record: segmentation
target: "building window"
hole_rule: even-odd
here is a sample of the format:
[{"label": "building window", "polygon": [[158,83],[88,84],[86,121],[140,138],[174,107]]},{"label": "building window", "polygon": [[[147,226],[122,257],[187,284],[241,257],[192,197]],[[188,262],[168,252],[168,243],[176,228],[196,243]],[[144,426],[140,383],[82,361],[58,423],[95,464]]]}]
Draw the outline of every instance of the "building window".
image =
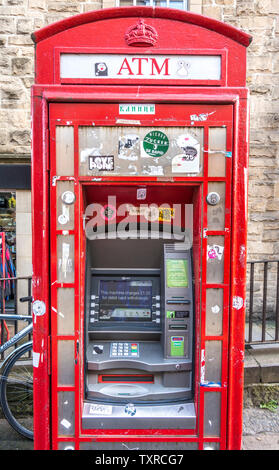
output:
[{"label": "building window", "polygon": [[129,6],[147,6],[168,7],[176,9],[185,10],[185,11],[189,9],[189,0],[116,0],[116,6],[122,6],[120,7]]}]

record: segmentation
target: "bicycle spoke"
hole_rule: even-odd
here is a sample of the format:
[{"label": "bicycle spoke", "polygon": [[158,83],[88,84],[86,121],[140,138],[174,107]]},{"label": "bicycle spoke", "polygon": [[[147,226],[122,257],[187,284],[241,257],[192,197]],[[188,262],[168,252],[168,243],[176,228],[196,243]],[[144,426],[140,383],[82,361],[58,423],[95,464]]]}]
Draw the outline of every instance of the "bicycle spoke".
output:
[{"label": "bicycle spoke", "polygon": [[4,414],[9,422],[18,432],[31,439],[33,438],[33,367],[31,361],[26,364],[26,353],[32,349],[32,345],[28,344],[25,348],[15,351],[15,353],[5,367],[1,379],[1,402]]}]

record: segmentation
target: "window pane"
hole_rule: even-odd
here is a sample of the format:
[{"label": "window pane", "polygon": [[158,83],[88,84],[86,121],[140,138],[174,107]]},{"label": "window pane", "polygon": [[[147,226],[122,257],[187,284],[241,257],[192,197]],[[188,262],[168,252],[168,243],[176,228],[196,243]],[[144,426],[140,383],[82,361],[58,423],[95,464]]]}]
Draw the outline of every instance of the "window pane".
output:
[{"label": "window pane", "polygon": [[57,126],[56,129],[56,176],[74,176],[74,128],[70,126]]}]

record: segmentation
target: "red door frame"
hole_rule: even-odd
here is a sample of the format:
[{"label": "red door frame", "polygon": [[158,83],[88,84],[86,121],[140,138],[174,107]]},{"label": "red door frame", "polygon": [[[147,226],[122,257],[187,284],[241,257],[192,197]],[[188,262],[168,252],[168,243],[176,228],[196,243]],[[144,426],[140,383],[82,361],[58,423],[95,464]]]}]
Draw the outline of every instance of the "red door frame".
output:
[{"label": "red door frame", "polygon": [[[32,199],[33,211],[33,231],[34,235],[33,254],[34,277],[33,282],[33,298],[45,301],[48,313],[49,305],[49,261],[49,222],[48,217],[49,205],[49,159],[48,106],[50,102],[68,102],[73,100],[77,102],[98,102],[102,101],[133,102],[151,102],[194,103],[234,104],[234,144],[232,202],[232,221],[231,298],[238,297],[245,299],[245,279],[247,207],[248,129],[247,90],[240,88],[229,89],[195,88],[188,89],[183,87],[142,87],[139,95],[137,86],[126,88],[121,86],[109,87],[102,86],[94,87],[86,87],[63,86],[63,90],[53,86],[34,86],[33,91],[33,158],[32,181],[34,190]],[[228,412],[227,427],[227,449],[240,449],[242,420],[242,399],[244,339],[244,306],[239,309],[233,308],[232,299],[230,309],[229,352]],[[50,402],[49,375],[51,368],[49,349],[50,338],[49,319],[46,315],[41,317],[35,317],[34,351],[41,353],[39,367],[34,369],[35,392],[34,399],[34,409],[40,409],[40,413],[35,414],[35,449],[50,449]],[[114,180],[124,182],[125,178],[118,177]],[[152,177],[149,182],[156,181],[157,177]],[[46,404],[39,408],[38,402]],[[173,177],[173,182],[180,180]],[[242,220],[239,228],[238,219]]]}]

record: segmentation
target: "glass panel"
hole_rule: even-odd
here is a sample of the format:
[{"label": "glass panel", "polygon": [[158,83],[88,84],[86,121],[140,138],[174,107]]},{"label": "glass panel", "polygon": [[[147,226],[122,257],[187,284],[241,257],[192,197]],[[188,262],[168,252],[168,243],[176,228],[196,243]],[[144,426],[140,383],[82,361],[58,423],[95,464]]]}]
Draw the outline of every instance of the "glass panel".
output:
[{"label": "glass panel", "polygon": [[56,176],[74,176],[74,128],[71,126],[57,126],[56,129]]},{"label": "glass panel", "polygon": [[220,182],[208,182],[208,194],[212,192],[218,193],[220,197],[220,201],[216,205],[212,205],[208,204],[207,206],[208,224],[208,230],[225,230],[225,203],[226,183]]},{"label": "glass panel", "polygon": [[209,236],[207,242],[207,283],[223,283],[224,277],[224,236]]},{"label": "glass panel", "polygon": [[222,355],[222,341],[206,341],[205,346],[205,381],[213,384],[221,385],[221,377]]},{"label": "glass panel", "polygon": [[[198,443],[194,442],[162,442],[164,443],[156,442],[146,442],[142,441],[130,442],[105,442],[93,440],[89,442],[80,442],[80,450],[102,450],[115,451],[120,450],[123,452],[131,450],[152,450],[156,451],[165,450],[198,450]],[[176,462],[174,461],[171,463],[178,463],[180,459],[177,459]]]},{"label": "glass panel", "polygon": [[208,176],[211,177],[225,177],[226,175],[226,159],[225,154],[217,153],[214,152],[209,154],[208,163]]},{"label": "glass panel", "polygon": [[74,282],[74,235],[57,235],[57,253],[58,273],[58,277],[57,281],[59,282],[70,283]]},{"label": "glass panel", "polygon": [[206,336],[213,336],[222,335],[223,330],[222,325],[223,327],[223,289],[207,289],[206,292]]},{"label": "glass panel", "polygon": [[74,386],[74,363],[75,355],[74,353],[75,349],[75,345],[74,341],[70,340],[59,340],[58,343],[58,386]]},{"label": "glass panel", "polygon": [[202,174],[203,166],[203,128],[162,127],[158,128],[132,127],[111,127],[79,127],[79,135],[80,175],[111,175],[146,176],[168,176],[172,175],[183,176],[190,176]]},{"label": "glass panel", "polygon": [[[75,397],[74,392],[64,391],[58,393],[58,432],[60,436],[73,436],[75,432],[75,412],[74,399]],[[62,443],[66,446],[71,446],[71,443],[67,442],[68,443]]]},{"label": "glass panel", "polygon": [[58,450],[75,450],[75,443],[73,442],[59,442],[58,446]]},{"label": "glass panel", "polygon": [[212,151],[226,151],[226,127],[210,127],[209,130],[209,150]]},{"label": "glass panel", "polygon": [[57,309],[58,334],[59,335],[74,335],[74,303],[75,305],[74,289],[70,288],[58,288]]},{"label": "glass panel", "polygon": [[204,442],[203,446],[203,450],[219,450],[220,448],[220,443],[218,442]]},{"label": "glass panel", "polygon": [[208,170],[208,176],[213,177],[226,177],[226,127],[214,127],[216,128],[211,127],[209,130],[209,147]]},{"label": "glass panel", "polygon": [[219,437],[220,435],[221,406],[221,393],[217,392],[206,392],[204,398],[204,436],[209,437]]},{"label": "glass panel", "polygon": [[75,207],[74,203],[70,204],[64,203],[61,196],[66,194],[63,193],[69,192],[74,194],[74,181],[57,181],[56,185],[57,189],[57,230],[74,230],[74,207]]}]

